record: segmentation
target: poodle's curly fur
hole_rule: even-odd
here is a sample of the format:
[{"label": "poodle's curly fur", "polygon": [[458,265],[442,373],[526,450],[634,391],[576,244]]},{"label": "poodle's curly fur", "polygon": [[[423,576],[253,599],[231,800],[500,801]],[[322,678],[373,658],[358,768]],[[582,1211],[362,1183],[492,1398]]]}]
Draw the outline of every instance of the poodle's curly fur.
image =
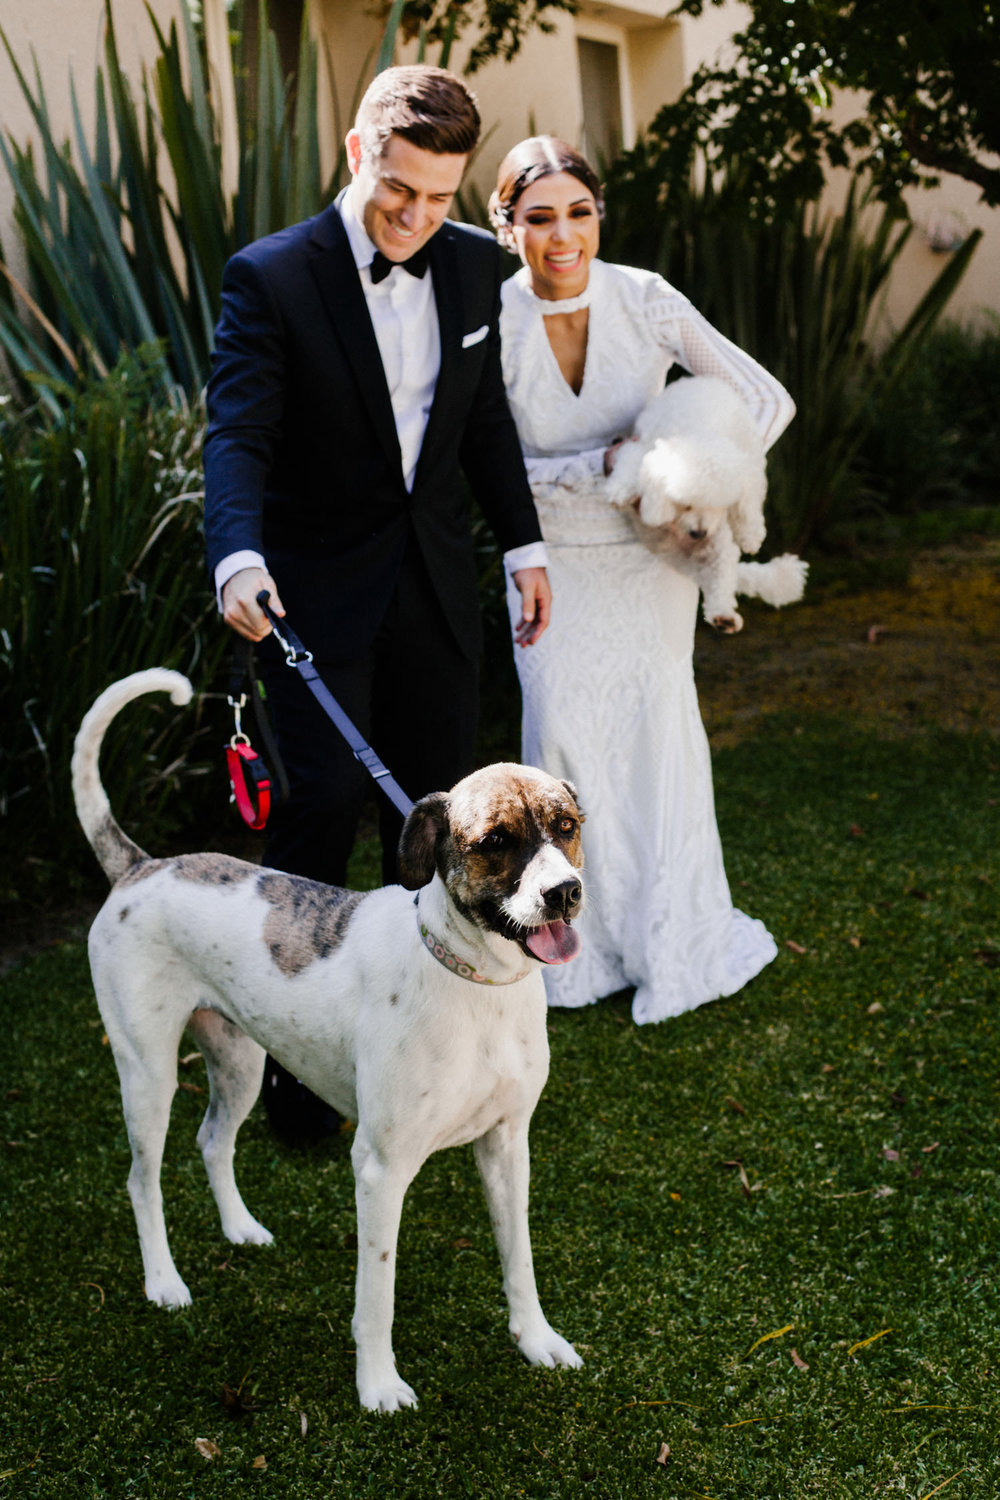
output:
[{"label": "poodle's curly fur", "polygon": [[765,538],[766,458],[762,440],[742,399],[722,380],[707,376],[694,376],[671,383],[638,414],[632,438],[618,449],[607,485],[608,500],[630,514],[644,543],[700,583],[705,620],[724,633],[738,632],[744,623],[736,607],[736,593],[759,596],[776,607],[800,599],[804,590],[808,564],[789,553],[762,564],[741,562],[741,553],[756,554]]}]

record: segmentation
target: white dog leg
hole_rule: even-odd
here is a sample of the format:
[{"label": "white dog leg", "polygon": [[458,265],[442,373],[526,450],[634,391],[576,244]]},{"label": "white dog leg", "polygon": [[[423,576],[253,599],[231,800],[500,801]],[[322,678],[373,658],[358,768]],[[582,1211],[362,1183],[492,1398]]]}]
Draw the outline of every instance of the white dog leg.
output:
[{"label": "white dog leg", "polygon": [[160,1181],[161,1166],[176,1078],[174,1066],[149,1067],[146,1059],[119,1054],[119,1070],[121,1075],[123,1108],[132,1152],[132,1163],[128,1179],[128,1188],[135,1217],[143,1264],[146,1297],[154,1303],[167,1307],[181,1307],[191,1304],[191,1293],[173,1263],[167,1236]]},{"label": "white dog leg", "polygon": [[231,1243],[271,1244],[273,1236],[247,1209],[238,1190],[234,1173],[234,1152],[237,1133],[260,1091],[266,1054],[264,1049],[222,1016],[201,1008],[190,1017],[188,1028],[200,1047],[209,1075],[210,1103],[197,1137],[225,1236]]},{"label": "white dog leg", "polygon": [[743,617],[738,613],[735,590],[739,553],[739,549],[731,538],[715,534],[703,554],[703,567],[700,580],[703,591],[703,614],[706,622],[724,634],[735,634],[743,628]]},{"label": "white dog leg", "polygon": [[503,1122],[474,1143],[475,1156],[484,1187],[502,1265],[505,1290],[510,1310],[509,1329],[523,1356],[533,1365],[579,1367],[583,1362],[571,1344],[551,1328],[543,1313],[537,1293],[528,1226],[528,1194],[530,1167],[527,1131]]},{"label": "white dog leg", "polygon": [[387,1413],[418,1404],[415,1392],[397,1373],[391,1340],[394,1304],[396,1250],[404,1194],[412,1177],[391,1166],[374,1150],[359,1124],[351,1149],[356,1183],[358,1253],[355,1308],[351,1327],[356,1344],[358,1394],[363,1408]]}]

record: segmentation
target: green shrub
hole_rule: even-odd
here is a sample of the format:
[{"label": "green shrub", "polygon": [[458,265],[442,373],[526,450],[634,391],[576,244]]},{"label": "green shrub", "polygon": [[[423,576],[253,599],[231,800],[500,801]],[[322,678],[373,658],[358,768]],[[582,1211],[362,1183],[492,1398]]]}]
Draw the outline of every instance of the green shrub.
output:
[{"label": "green shrub", "polygon": [[889,399],[879,403],[859,458],[860,471],[873,503],[895,516],[912,516],[915,512],[946,507],[987,507],[999,511],[997,482],[1000,466],[1000,321],[994,320],[980,328],[968,328],[955,323],[943,323],[927,339],[919,359],[910,366]]},{"label": "green shrub", "polygon": [[219,127],[208,96],[203,58],[187,6],[180,7],[183,41],[175,22],[167,35],[155,28],[160,51],[138,99],[120,64],[110,4],[106,3],[105,62],[95,75],[96,125],[93,140],[86,139],[74,96],[75,151],[55,139],[40,78],[29,84],[1,28],[0,36],[36,124],[44,172],[31,149],[0,139],[0,152],[15,191],[15,215],[28,260],[28,286],[16,293],[0,276],[0,343],[22,383],[35,370],[61,377],[78,368],[100,375],[125,351],[159,339],[163,352],[158,368],[162,392],[170,398],[177,387],[193,396],[206,381],[225,261],[247,241],[314,214],[331,198],[336,182],[321,178],[316,108],[318,61],[304,18],[296,87],[284,75],[264,4],[253,99],[241,97],[239,182],[231,202],[223,191]]},{"label": "green shrub", "polygon": [[226,711],[208,711],[203,693],[214,681],[230,641],[216,618],[203,561],[201,446],[203,415],[197,407],[168,408],[156,399],[156,356],[124,359],[107,378],[57,392],[65,410],[60,423],[40,423],[38,411],[6,417],[0,437],[0,706],[4,732],[0,753],[0,834],[6,895],[31,893],[56,861],[62,875],[93,864],[76,826],[67,776],[73,736],[95,696],[112,681],[149,666],[172,666],[190,675],[201,696],[183,713],[164,700],[137,704],[123,730],[109,735],[103,770],[117,813],[125,822],[141,813],[142,837],[154,845],[205,811],[200,788],[211,771],[216,793],[224,793],[225,780],[215,753]]}]

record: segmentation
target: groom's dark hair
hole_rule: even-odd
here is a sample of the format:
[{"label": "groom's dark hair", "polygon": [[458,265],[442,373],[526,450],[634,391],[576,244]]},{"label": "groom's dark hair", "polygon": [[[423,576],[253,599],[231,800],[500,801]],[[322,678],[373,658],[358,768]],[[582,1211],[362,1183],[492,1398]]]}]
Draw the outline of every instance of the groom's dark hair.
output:
[{"label": "groom's dark hair", "polygon": [[377,75],[361,100],[355,123],[363,154],[371,158],[380,158],[391,135],[399,135],[419,148],[439,154],[469,154],[478,142],[481,124],[475,96],[459,78],[442,68],[419,64],[389,67]]}]

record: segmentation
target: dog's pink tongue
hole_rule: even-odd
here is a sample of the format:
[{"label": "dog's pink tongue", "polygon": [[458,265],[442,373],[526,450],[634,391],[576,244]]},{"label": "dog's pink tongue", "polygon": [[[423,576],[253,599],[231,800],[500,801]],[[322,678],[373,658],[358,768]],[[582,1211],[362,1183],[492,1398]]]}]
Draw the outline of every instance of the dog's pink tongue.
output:
[{"label": "dog's pink tongue", "polygon": [[579,934],[566,922],[559,920],[540,927],[530,930],[525,939],[527,946],[536,957],[546,964],[561,964],[569,962],[578,952],[581,944]]}]

